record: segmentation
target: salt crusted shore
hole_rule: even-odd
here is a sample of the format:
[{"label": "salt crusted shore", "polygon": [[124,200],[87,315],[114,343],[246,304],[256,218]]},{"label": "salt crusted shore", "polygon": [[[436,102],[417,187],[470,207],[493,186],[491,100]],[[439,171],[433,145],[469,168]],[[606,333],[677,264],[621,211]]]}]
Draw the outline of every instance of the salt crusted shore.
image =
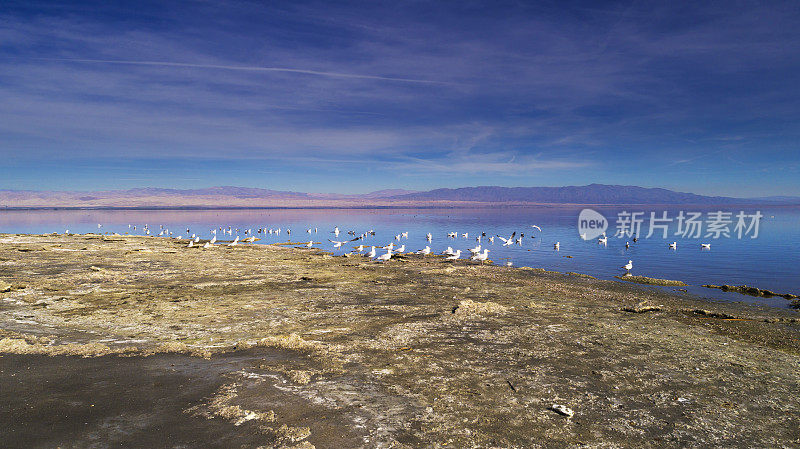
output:
[{"label": "salt crusted shore", "polygon": [[410,254],[381,265],[359,257],[333,257],[321,251],[268,245],[186,247],[186,242],[150,237],[83,235],[0,235],[0,433],[9,447],[273,447],[277,448],[468,447],[800,447],[800,327],[796,311],[690,300],[647,287],[571,274],[457,262]]}]

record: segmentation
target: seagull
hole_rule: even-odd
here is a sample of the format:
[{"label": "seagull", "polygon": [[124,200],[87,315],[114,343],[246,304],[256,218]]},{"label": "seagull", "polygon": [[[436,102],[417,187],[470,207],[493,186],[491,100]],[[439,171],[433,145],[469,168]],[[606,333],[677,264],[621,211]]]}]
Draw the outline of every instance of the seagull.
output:
[{"label": "seagull", "polygon": [[189,247],[193,247],[194,245],[194,241],[192,240],[190,240],[188,245],[186,246]]},{"label": "seagull", "polygon": [[335,241],[328,239],[330,242],[334,243],[334,248],[340,248],[344,243],[348,243],[345,241]]},{"label": "seagull", "polygon": [[392,250],[394,248],[394,244],[393,242],[381,248],[382,249]]},{"label": "seagull", "polygon": [[582,240],[587,240],[587,234],[585,233],[581,233],[580,236]]},{"label": "seagull", "polygon": [[489,250],[487,247],[481,254],[481,252],[474,254],[471,258],[472,260],[476,260],[481,262],[481,264],[488,259],[488,254]]},{"label": "seagull", "polygon": [[455,232],[449,232],[448,235],[448,237],[452,238],[456,238],[458,234]]},{"label": "seagull", "polygon": [[536,229],[540,231],[541,233],[542,231],[542,230],[539,226],[535,225],[531,225],[531,227]]},{"label": "seagull", "polygon": [[250,236],[252,237],[249,237],[244,240],[245,242],[249,242],[251,243],[255,241],[256,239],[256,237],[254,236]]},{"label": "seagull", "polygon": [[522,237],[518,237],[516,241],[516,242],[518,245],[522,245],[523,241]]},{"label": "seagull", "polygon": [[621,268],[625,269],[627,274],[630,274],[631,269],[632,271],[633,265],[632,260],[629,260],[627,264],[621,267]]},{"label": "seagull", "polygon": [[367,253],[366,256],[371,259],[372,258],[376,257],[376,247],[374,246],[372,246],[370,252]]},{"label": "seagull", "polygon": [[710,249],[711,244],[709,243],[701,243],[701,249]]},{"label": "seagull", "polygon": [[197,243],[199,243],[200,239],[198,235],[197,237],[194,238],[194,242]]},{"label": "seagull", "polygon": [[492,236],[488,238],[489,242],[493,244],[494,242],[494,236]]},{"label": "seagull", "polygon": [[598,239],[598,244],[606,245],[607,243],[607,238],[606,236],[602,236],[604,237]]},{"label": "seagull", "polygon": [[461,250],[457,250],[455,253],[446,258],[446,260],[455,260],[459,259],[461,254]]},{"label": "seagull", "polygon": [[496,236],[499,238],[504,242],[504,245],[502,246],[508,246],[514,243],[514,239],[516,235],[516,231],[514,231],[508,239],[507,237],[507,239],[498,235]]},{"label": "seagull", "polygon": [[404,238],[408,239],[408,232],[406,232],[408,231],[404,232],[400,235]]},{"label": "seagull", "polygon": [[560,249],[560,242],[556,242],[554,245],[554,249],[557,251],[561,250]]},{"label": "seagull", "polygon": [[212,246],[210,242],[206,242],[203,246],[203,248],[208,248]]},{"label": "seagull", "polygon": [[212,236],[212,238],[209,242],[209,244],[213,245],[217,240],[217,238],[215,234],[213,238]]},{"label": "seagull", "polygon": [[453,251],[452,247],[448,246],[446,250],[445,250],[440,254],[447,255],[451,255],[455,254],[454,249]]},{"label": "seagull", "polygon": [[463,233],[462,236],[464,238],[468,238],[469,233]]},{"label": "seagull", "polygon": [[397,254],[398,253],[401,253],[405,252],[405,244],[400,246],[396,249]]},{"label": "seagull", "polygon": [[307,248],[312,248],[313,246],[313,241],[309,241],[306,245]]},{"label": "seagull", "polygon": [[335,227],[333,233],[334,231],[335,236],[337,236],[337,238],[340,232],[338,227]]},{"label": "seagull", "polygon": [[677,242],[671,242],[673,243],[669,244],[669,249],[671,249],[675,250],[677,247]]},{"label": "seagull", "polygon": [[625,247],[627,249],[631,248],[630,247],[630,243],[628,242],[626,242]]},{"label": "seagull", "polygon": [[239,240],[239,236],[237,234],[237,236],[233,242],[228,245],[230,246],[234,246],[238,245]]},{"label": "seagull", "polygon": [[513,262],[511,261],[507,261],[506,264],[507,267],[509,267],[513,266]]},{"label": "seagull", "polygon": [[392,251],[390,248],[386,253],[377,257],[377,260],[381,262],[385,262],[391,259],[392,255]]},{"label": "seagull", "polygon": [[481,252],[481,245],[478,245],[474,248],[470,248],[469,250],[472,255],[473,255],[477,254]]},{"label": "seagull", "polygon": [[362,244],[357,247],[357,250],[359,253],[364,251],[364,245]]},{"label": "seagull", "polygon": [[431,250],[429,246],[427,246],[421,250],[420,250],[415,253],[419,254],[424,255],[422,256],[427,255],[431,253]]},{"label": "seagull", "polygon": [[432,235],[431,233],[427,233],[426,238],[428,242],[431,242],[432,240]]}]

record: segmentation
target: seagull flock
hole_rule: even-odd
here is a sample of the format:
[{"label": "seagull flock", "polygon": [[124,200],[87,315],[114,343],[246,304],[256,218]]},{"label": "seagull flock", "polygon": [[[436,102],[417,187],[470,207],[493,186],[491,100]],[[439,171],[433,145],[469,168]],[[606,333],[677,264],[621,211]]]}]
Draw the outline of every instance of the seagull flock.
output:
[{"label": "seagull flock", "polygon": [[[341,249],[346,245],[360,243],[344,256],[361,256],[377,262],[388,262],[394,257],[409,254],[425,256],[435,254],[429,245],[416,251],[408,250],[403,240],[409,239],[409,231],[404,231],[396,234],[391,242],[385,245],[365,243],[377,235],[374,229],[361,233],[350,230],[343,233],[348,236],[340,240],[341,231],[337,225],[331,232],[334,238],[327,238],[334,250]],[[195,247],[210,248],[217,245],[217,233],[235,238],[231,241],[219,244],[233,247],[243,243],[252,243],[260,239],[255,234],[265,236],[284,236],[291,237],[291,229],[275,228],[240,229],[228,225],[209,230],[211,238],[201,244],[201,237],[196,233],[191,233],[191,228],[185,228],[188,241],[187,247],[191,248]],[[483,245],[494,245],[496,237],[501,243],[500,247],[522,246],[525,233],[514,231],[509,236],[489,235],[485,232],[474,234],[475,246],[464,250],[453,248],[452,244],[440,253],[446,261],[467,260],[483,263],[488,260],[490,250]],[[183,240],[183,234],[176,232],[161,224],[156,236]],[[470,233],[451,231],[446,233],[446,237],[454,242],[470,239]],[[598,245],[608,246],[608,237],[604,231],[597,240]],[[630,275],[634,262],[629,259],[627,263],[619,268],[626,270],[625,275]],[[313,248],[319,244],[312,239],[302,245],[306,248]],[[145,235],[152,235],[148,223],[139,229]],[[304,229],[307,235],[318,234],[318,227]],[[433,241],[434,235],[428,231],[424,237],[429,244]],[[552,249],[557,252],[561,250],[561,241],[555,241]],[[701,250],[711,250],[711,243],[701,243]],[[677,250],[677,242],[668,243],[668,250]],[[542,227],[531,224],[532,228],[542,234]],[[137,225],[129,224],[128,228],[133,231],[137,231]],[[625,248],[630,249],[631,243],[625,241]],[[586,234],[580,234],[581,240],[587,240]],[[103,224],[97,224],[97,230],[103,229]],[[513,266],[512,262],[508,260],[504,265]],[[633,237],[632,242],[637,243],[639,237]],[[462,260],[462,254],[470,254]],[[64,234],[69,235],[71,231],[65,230]],[[386,253],[378,253],[383,249]]]}]

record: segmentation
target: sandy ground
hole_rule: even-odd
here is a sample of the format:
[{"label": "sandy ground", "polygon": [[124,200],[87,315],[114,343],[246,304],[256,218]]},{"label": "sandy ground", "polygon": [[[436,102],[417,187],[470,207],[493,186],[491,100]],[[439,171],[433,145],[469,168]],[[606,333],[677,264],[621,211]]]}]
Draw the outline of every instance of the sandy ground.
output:
[{"label": "sandy ground", "polygon": [[411,255],[381,265],[356,257],[332,257],[322,251],[257,245],[187,248],[180,242],[149,237],[0,235],[0,404],[0,433],[10,447],[280,447],[284,448],[419,447],[800,447],[800,327],[796,311],[706,302],[674,296],[653,288],[531,269],[479,265]]}]

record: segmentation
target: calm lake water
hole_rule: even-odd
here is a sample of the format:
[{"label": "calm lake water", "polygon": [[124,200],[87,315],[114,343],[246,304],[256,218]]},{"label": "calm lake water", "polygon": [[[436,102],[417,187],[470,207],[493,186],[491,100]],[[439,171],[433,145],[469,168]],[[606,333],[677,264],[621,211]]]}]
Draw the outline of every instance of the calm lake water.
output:
[{"label": "calm lake water", "polygon": [[[320,241],[317,247],[343,254],[345,248],[334,251],[328,238],[337,240],[331,231],[337,225],[342,232],[338,240],[344,240],[348,229],[360,233],[373,229],[377,235],[367,238],[365,245],[387,245],[397,233],[408,231],[409,237],[401,241],[407,251],[422,249],[426,244],[425,233],[433,233],[432,250],[438,253],[450,246],[465,253],[477,244],[475,237],[481,234],[506,236],[524,233],[523,244],[504,247],[498,238],[492,245],[484,238],[482,245],[490,249],[489,258],[500,264],[510,260],[516,267],[529,266],[564,272],[573,271],[610,279],[624,272],[620,267],[633,259],[633,274],[685,281],[690,294],[724,301],[740,301],[786,308],[790,302],[782,298],[758,298],[699,287],[703,284],[745,284],[782,293],[800,293],[800,207],[751,208],[729,207],[721,210],[732,213],[729,237],[707,238],[708,214],[718,209],[648,207],[593,208],[609,220],[607,245],[599,245],[595,239],[582,240],[578,231],[578,216],[583,207],[534,207],[466,210],[460,209],[340,209],[288,210],[284,209],[181,211],[149,210],[122,211],[92,210],[0,211],[0,233],[44,233],[69,231],[75,233],[98,232],[97,223],[103,224],[102,232],[142,234],[144,225],[148,224],[152,234],[158,234],[162,225],[178,235],[186,237],[188,229],[204,238],[210,238],[212,229],[230,226],[243,237],[245,229],[282,228],[282,235],[255,234],[262,239],[259,243],[287,242],[286,228],[291,229],[291,241]],[[635,244],[630,236],[615,237],[619,215],[621,211],[644,212],[639,241]],[[681,210],[702,213],[701,237],[674,235],[678,228],[677,218]],[[754,230],[738,239],[736,233],[736,216],[742,209],[747,214],[762,213],[757,238],[751,238]],[[663,238],[661,229],[648,239],[651,211],[659,218],[665,213],[674,220],[669,225],[667,238]],[[457,240],[447,237],[448,232],[459,232]],[[309,235],[305,229],[317,227],[318,233]],[[701,243],[711,243],[711,249],[701,249]],[[670,250],[668,244],[677,241],[677,249]],[[552,245],[560,241],[560,250],[556,251]],[[541,233],[530,226],[535,224],[542,228]],[[469,233],[469,238],[462,238],[461,233]],[[128,224],[138,226],[135,232]]]}]

